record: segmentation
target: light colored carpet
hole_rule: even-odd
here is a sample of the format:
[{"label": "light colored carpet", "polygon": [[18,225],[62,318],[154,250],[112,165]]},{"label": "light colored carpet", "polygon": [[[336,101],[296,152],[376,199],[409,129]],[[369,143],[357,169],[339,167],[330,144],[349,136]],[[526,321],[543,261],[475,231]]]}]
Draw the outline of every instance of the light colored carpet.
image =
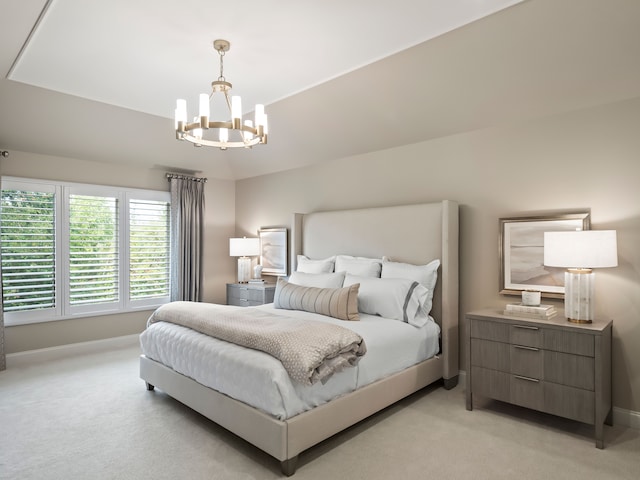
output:
[{"label": "light colored carpet", "polygon": [[[55,360],[44,363],[11,367],[0,375],[0,479],[268,479],[281,478],[279,462],[170,398],[161,391],[148,392],[138,376],[138,347],[121,347],[106,351]],[[465,410],[463,385],[449,391],[437,386],[428,388],[301,454],[295,479],[519,479],[638,479],[640,475],[640,430],[605,426],[605,450],[594,448],[593,427],[494,402],[486,401],[471,412]]]}]

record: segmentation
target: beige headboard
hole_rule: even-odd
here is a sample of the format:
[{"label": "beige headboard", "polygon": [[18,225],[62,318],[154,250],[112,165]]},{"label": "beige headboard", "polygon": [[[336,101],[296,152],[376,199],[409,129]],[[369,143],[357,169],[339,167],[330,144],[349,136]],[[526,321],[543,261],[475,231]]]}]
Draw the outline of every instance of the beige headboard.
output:
[{"label": "beige headboard", "polygon": [[458,206],[456,202],[446,200],[439,202],[410,205],[294,214],[291,235],[291,272],[297,268],[297,254],[303,254],[316,260],[338,254],[380,258],[385,255],[394,261],[423,265],[437,258],[441,261],[437,286],[434,295],[432,315],[442,328],[442,354],[444,358],[444,378],[451,378],[458,375],[458,214]]}]

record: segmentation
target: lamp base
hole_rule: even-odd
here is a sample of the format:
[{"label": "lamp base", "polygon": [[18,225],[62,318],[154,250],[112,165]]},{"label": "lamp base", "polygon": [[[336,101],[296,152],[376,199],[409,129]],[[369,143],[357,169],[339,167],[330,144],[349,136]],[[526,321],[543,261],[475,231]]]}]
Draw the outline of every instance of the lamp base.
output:
[{"label": "lamp base", "polygon": [[572,323],[592,323],[594,316],[594,301],[593,303],[594,292],[595,274],[589,269],[571,269],[565,273],[565,317]]},{"label": "lamp base", "polygon": [[577,324],[588,324],[592,323],[592,320],[588,320],[578,319],[567,318],[568,322],[574,323]]},{"label": "lamp base", "polygon": [[244,256],[242,257],[238,257],[238,283],[248,283],[250,279],[251,275],[250,270],[251,272],[251,258]]}]

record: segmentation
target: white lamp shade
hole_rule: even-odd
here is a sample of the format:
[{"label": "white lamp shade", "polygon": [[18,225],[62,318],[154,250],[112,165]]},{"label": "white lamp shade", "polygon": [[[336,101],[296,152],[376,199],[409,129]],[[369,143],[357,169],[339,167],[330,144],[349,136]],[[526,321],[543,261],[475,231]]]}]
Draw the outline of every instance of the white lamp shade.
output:
[{"label": "white lamp shade", "polygon": [[583,268],[599,268],[614,267],[618,265],[617,252],[617,236],[615,230],[587,230],[585,231],[551,232],[544,232],[544,265],[548,266],[578,269]]},{"label": "white lamp shade", "polygon": [[245,237],[241,238],[230,238],[229,243],[230,256],[238,257],[249,256],[255,256],[259,255],[260,251],[260,243],[259,238],[248,238]]}]

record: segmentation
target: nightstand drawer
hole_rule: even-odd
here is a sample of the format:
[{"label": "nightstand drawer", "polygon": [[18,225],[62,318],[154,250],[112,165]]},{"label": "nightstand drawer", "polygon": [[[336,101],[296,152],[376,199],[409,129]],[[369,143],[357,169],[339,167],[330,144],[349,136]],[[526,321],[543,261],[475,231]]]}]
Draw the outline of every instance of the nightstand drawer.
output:
[{"label": "nightstand drawer", "polygon": [[262,296],[262,291],[254,289],[250,289],[249,287],[238,286],[228,287],[228,294],[229,298],[244,300],[259,300]]},{"label": "nightstand drawer", "polygon": [[255,306],[273,302],[275,290],[275,284],[227,284],[227,305],[244,306]]}]

